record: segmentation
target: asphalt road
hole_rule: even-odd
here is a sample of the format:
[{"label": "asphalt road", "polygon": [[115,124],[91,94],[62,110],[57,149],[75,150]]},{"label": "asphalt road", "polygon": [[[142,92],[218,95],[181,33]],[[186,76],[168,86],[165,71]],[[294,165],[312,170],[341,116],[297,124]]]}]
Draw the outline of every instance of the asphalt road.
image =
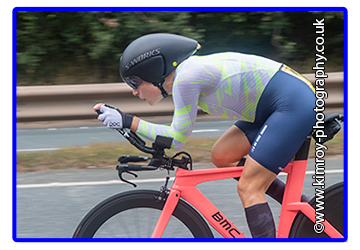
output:
[{"label": "asphalt road", "polygon": [[[129,190],[134,190],[132,186],[118,181],[116,171],[112,169],[90,169],[86,170],[73,170],[17,173],[16,202],[16,238],[70,238],[79,222],[88,211],[98,203],[112,195]],[[245,219],[242,206],[236,191],[236,182],[231,179],[200,184],[199,189],[248,237],[250,236]],[[154,172],[140,172],[137,189],[158,189],[164,182],[166,172],[156,171]],[[343,180],[343,159],[326,159],[326,187]],[[314,197],[314,188],[311,184],[313,181],[312,177],[314,166],[314,161],[310,159],[304,186],[303,193]],[[268,197],[276,223],[279,221],[280,205]],[[285,180],[286,175],[279,175],[280,179]],[[199,165],[194,168],[212,167]],[[217,233],[215,237],[221,237]]]},{"label": "asphalt road", "polygon": [[[79,222],[88,211],[97,204],[108,197],[118,193],[133,189],[133,187],[118,180],[117,173],[114,169],[89,169],[85,170],[66,170],[39,172],[16,173],[16,190],[14,202],[16,229],[16,238],[70,238]],[[81,126],[76,127],[62,127],[27,129],[17,129],[17,151],[51,150],[66,146],[84,146],[92,143],[123,140],[121,136],[103,126]],[[199,188],[246,236],[250,237],[241,203],[236,191],[236,182],[231,179],[201,184]],[[234,121],[198,121],[195,126],[192,137],[200,137],[219,136],[223,133],[232,125]],[[343,158],[326,159],[326,187],[343,180]],[[139,176],[138,183],[138,189],[147,189],[158,190],[163,183],[166,173],[159,171],[154,172],[142,172]],[[314,166],[314,161],[310,160],[304,186],[303,193],[309,196],[314,196],[312,173]],[[268,198],[276,223],[280,213],[280,205]],[[198,165],[194,168],[214,167]],[[280,179],[285,180],[285,176],[281,174]],[[222,237],[215,232],[215,237]]]}]

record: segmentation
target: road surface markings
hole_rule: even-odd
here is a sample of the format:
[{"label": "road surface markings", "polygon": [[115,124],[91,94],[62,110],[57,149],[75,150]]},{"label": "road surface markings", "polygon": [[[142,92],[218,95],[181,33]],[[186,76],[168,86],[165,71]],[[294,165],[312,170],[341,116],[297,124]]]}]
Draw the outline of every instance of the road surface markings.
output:
[{"label": "road surface markings", "polygon": [[[101,181],[79,182],[56,182],[52,183],[36,184],[20,184],[16,186],[16,187],[20,189],[23,188],[40,188],[55,187],[76,186],[89,186],[104,185],[123,184],[127,184],[119,180],[109,180],[107,181]],[[154,178],[152,179],[146,179],[134,180],[130,181],[136,184],[137,183],[143,183],[160,182],[164,182],[166,178]],[[328,170],[327,169],[326,174],[332,174],[343,173],[343,169],[336,169],[334,170]],[[308,171],[307,170],[306,175],[310,175],[314,174],[314,171]],[[284,173],[280,173],[280,175],[287,175]],[[174,180],[173,176],[170,180]]]},{"label": "road surface markings", "polygon": [[59,148],[41,148],[37,149],[17,149],[17,152],[31,152],[46,151],[53,151],[61,149]]},{"label": "road surface markings", "polygon": [[[122,184],[127,184],[119,180],[110,180],[106,181],[102,181],[82,182],[59,182],[40,184],[23,184],[17,185],[17,188],[35,188],[54,187],[75,186],[90,186],[101,185]],[[134,180],[130,182],[137,183],[161,182],[165,182],[165,178],[155,178],[153,179]],[[174,180],[173,176],[170,180]]]},{"label": "road surface markings", "polygon": [[217,132],[221,130],[218,129],[204,129],[200,130],[193,130],[192,133],[196,133],[211,132]]}]

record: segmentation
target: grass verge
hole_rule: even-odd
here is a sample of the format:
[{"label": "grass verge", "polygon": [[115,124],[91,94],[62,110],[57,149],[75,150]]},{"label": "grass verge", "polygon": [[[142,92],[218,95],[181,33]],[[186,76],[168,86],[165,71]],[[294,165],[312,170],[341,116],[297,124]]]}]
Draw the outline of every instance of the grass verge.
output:
[{"label": "grass verge", "polygon": [[[66,147],[55,151],[39,152],[25,152],[17,153],[17,165],[16,167],[18,172],[39,171],[63,169],[77,169],[100,168],[105,168],[114,167],[118,164],[117,159],[120,155],[144,155],[130,144],[126,142],[121,142],[117,143],[111,143],[93,144],[86,147]],[[193,159],[194,163],[211,163],[210,158],[210,154],[212,146],[218,138],[214,137],[212,138],[194,138],[190,139],[182,150],[190,153]],[[343,155],[343,133],[341,130],[335,137],[335,138],[325,144],[328,148],[326,152],[326,156]],[[315,156],[315,141],[313,139],[308,157],[312,158]],[[165,152],[169,155],[174,155],[177,151],[172,149]]]}]

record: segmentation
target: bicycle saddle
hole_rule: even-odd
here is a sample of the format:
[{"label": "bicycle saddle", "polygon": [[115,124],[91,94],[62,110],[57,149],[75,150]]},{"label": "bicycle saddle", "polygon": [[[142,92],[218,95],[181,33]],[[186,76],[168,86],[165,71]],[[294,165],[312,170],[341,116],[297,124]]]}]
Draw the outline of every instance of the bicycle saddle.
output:
[{"label": "bicycle saddle", "polygon": [[336,113],[331,114],[327,115],[326,114],[323,124],[321,123],[319,127],[323,129],[324,134],[328,137],[317,137],[316,135],[316,131],[320,129],[315,129],[312,135],[315,140],[322,144],[332,139],[341,129],[341,124],[338,122],[344,120],[343,115],[340,115]]}]

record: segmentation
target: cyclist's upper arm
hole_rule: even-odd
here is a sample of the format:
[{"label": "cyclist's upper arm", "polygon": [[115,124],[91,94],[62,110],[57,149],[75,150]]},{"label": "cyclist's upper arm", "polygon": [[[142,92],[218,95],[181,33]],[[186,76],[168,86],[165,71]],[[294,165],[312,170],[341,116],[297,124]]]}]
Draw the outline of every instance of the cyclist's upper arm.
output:
[{"label": "cyclist's upper arm", "polygon": [[172,122],[170,126],[160,125],[151,123],[141,120],[137,132],[141,135],[153,141],[154,141],[157,135],[161,135],[174,138],[173,144],[172,146],[177,149],[182,148],[191,135],[195,122],[197,114],[198,101],[201,90],[201,84],[197,84],[197,77],[199,75],[191,72],[200,72],[193,68],[192,70],[186,74],[178,73],[178,77],[175,78],[172,95],[175,108]]}]

